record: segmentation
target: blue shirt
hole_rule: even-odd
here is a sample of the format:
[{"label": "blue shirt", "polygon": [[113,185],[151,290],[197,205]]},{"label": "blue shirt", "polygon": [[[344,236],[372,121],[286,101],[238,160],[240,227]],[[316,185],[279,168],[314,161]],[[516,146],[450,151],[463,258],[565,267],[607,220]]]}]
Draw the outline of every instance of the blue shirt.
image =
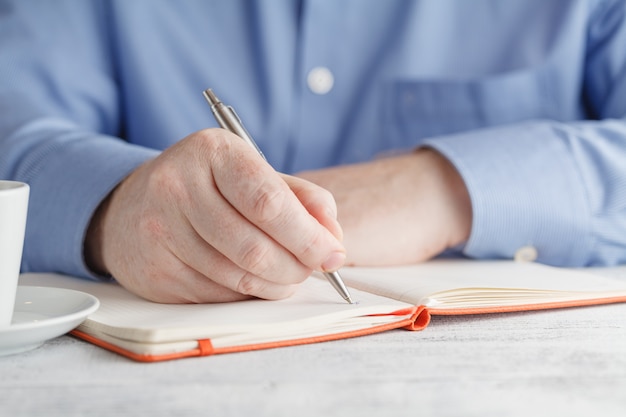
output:
[{"label": "blue shirt", "polygon": [[0,177],[27,181],[32,188],[23,262],[23,271],[52,271],[87,276],[82,247],[85,231],[94,209],[114,186],[140,164],[193,131],[216,125],[201,92],[211,86],[226,103],[234,105],[271,164],[280,171],[291,172],[367,160],[391,151],[431,145],[446,156],[458,169],[469,189],[473,212],[472,235],[462,249],[467,256],[482,258],[511,258],[519,248],[530,244],[538,250],[538,261],[560,266],[607,265],[626,262],[626,22],[624,1],[566,0],[381,1],[377,0],[165,1],[14,0],[0,3]]}]

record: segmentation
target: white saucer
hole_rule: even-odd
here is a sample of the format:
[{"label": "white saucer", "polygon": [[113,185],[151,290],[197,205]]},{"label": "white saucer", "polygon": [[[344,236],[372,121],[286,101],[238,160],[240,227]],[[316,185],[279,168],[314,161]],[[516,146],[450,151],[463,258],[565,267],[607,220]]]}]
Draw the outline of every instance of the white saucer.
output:
[{"label": "white saucer", "polygon": [[0,356],[8,355],[23,352],[38,347],[46,341],[67,333],[83,322],[87,316],[97,310],[99,302],[96,297],[79,291],[57,288],[29,286],[18,286],[12,324],[7,327],[0,327]]}]

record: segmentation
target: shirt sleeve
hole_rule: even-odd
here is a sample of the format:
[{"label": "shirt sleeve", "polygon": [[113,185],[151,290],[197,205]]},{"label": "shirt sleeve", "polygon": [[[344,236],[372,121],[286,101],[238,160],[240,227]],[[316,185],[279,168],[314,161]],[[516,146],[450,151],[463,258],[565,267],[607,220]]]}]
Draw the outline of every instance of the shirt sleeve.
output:
[{"label": "shirt sleeve", "polygon": [[590,21],[588,45],[581,96],[591,120],[572,122],[538,120],[429,139],[425,145],[435,148],[453,163],[466,183],[472,203],[473,221],[470,238],[462,250],[467,256],[479,258],[512,258],[517,250],[525,246],[534,246],[540,262],[563,266],[613,265],[626,262],[626,47],[625,2],[603,2]]},{"label": "shirt sleeve", "polygon": [[129,144],[117,137],[122,130],[118,92],[114,74],[115,60],[108,49],[105,8],[97,0],[88,2],[64,0],[52,2],[6,1],[0,14],[0,119],[0,177],[28,182],[31,191],[22,265],[22,271],[53,271],[80,276],[93,276],[86,267],[83,257],[84,234],[93,213],[101,201],[126,175],[143,162],[157,155],[156,151]]}]

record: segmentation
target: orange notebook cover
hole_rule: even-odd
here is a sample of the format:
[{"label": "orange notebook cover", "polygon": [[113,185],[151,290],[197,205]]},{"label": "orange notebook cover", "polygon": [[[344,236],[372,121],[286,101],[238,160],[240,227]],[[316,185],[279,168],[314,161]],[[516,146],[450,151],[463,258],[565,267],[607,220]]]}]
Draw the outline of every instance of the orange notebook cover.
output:
[{"label": "orange notebook cover", "polygon": [[427,327],[432,316],[522,311],[626,302],[626,283],[577,270],[554,268],[538,264],[501,261],[437,260],[418,265],[392,268],[343,268],[342,275],[358,305],[349,305],[344,302],[323,277],[312,277],[302,284],[294,296],[280,301],[253,300],[230,303],[191,305],[158,304],[141,299],[114,283],[97,282],[51,274],[23,274],[19,285],[36,285],[68,288],[93,294],[101,301],[100,309],[88,317],[72,334],[87,341],[135,360],[149,362],[313,343],[366,335],[399,328],[421,330]]}]

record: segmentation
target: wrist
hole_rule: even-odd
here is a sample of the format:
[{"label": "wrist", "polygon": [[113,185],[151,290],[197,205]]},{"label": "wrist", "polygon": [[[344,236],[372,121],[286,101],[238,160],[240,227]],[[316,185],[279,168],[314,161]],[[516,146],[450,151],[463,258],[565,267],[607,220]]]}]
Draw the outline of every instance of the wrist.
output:
[{"label": "wrist", "polygon": [[102,247],[103,249],[103,227],[105,215],[109,207],[112,193],[111,193],[99,204],[92,217],[86,232],[83,247],[85,263],[89,270],[95,274],[105,276],[110,275],[104,261]]},{"label": "wrist", "polygon": [[425,168],[431,171],[432,175],[425,176],[431,183],[430,187],[433,194],[439,199],[440,215],[445,218],[446,249],[456,247],[468,241],[470,235],[472,222],[472,208],[469,193],[462,177],[455,167],[447,158],[437,151],[431,148],[422,148],[415,151]]}]

